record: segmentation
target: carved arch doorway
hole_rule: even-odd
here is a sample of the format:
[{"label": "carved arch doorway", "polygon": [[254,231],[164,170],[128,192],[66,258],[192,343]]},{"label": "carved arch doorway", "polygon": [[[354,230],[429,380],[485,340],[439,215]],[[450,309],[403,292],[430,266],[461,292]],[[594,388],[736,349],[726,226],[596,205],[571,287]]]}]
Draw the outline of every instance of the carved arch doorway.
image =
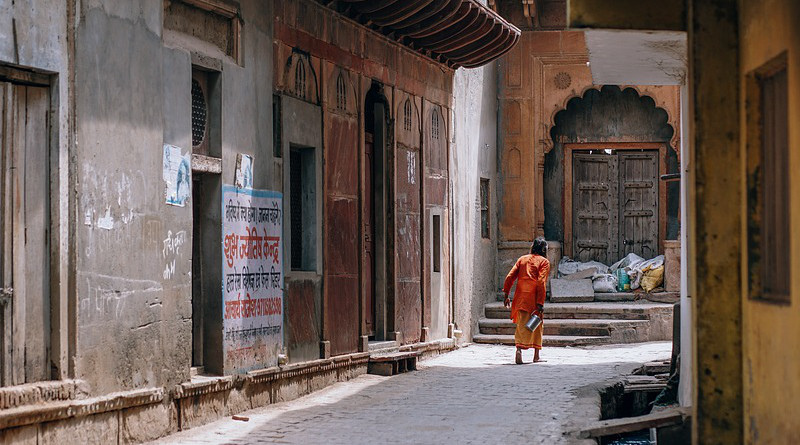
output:
[{"label": "carved arch doorway", "polygon": [[[546,239],[562,241],[564,255],[584,260],[593,259],[611,264],[631,251],[648,258],[664,252],[664,240],[677,239],[679,228],[679,184],[660,181],[659,175],[679,172],[674,119],[650,97],[631,87],[604,86],[588,90],[568,100],[560,111],[555,113],[550,131],[552,148],[544,154],[543,182],[544,232]],[[595,203],[602,201],[614,208],[599,212]],[[643,195],[647,194],[651,208],[639,208]],[[631,237],[628,225],[642,229]],[[633,171],[626,171],[621,177],[620,166]],[[577,221],[583,221],[583,227],[576,227]],[[593,194],[605,194],[602,200]],[[604,180],[596,180],[604,175]]]}]

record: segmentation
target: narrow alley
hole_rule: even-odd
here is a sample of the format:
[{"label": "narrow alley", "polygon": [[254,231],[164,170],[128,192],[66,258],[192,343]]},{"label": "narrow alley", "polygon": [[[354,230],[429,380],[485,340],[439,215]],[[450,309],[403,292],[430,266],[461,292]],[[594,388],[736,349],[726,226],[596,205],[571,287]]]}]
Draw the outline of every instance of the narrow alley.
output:
[{"label": "narrow alley", "polygon": [[0,0],[0,445],[331,443],[669,445],[800,444],[800,177],[800,101],[800,0]]},{"label": "narrow alley", "polygon": [[573,431],[599,418],[598,390],[620,375],[629,373],[645,362],[670,358],[670,342],[652,342],[638,344],[546,349],[541,357],[547,362],[531,364],[532,351],[525,355],[525,366],[512,365],[513,348],[493,345],[474,345],[421,362],[418,371],[389,377],[364,375],[289,402],[271,405],[239,414],[248,421],[234,420],[229,417],[161,439],[153,444],[238,444],[273,443],[312,444],[316,443],[347,444],[390,443],[380,438],[403,438],[403,442],[415,444],[438,443],[467,444],[566,444],[595,443],[563,435],[561,431]]}]

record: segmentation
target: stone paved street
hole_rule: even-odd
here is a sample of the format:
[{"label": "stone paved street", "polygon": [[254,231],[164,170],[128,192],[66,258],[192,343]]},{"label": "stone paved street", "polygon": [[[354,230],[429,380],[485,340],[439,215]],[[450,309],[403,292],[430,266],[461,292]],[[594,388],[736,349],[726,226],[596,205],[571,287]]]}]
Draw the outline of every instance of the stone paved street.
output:
[{"label": "stone paved street", "polygon": [[[546,348],[541,355],[546,363],[513,365],[513,347],[474,345],[420,363],[419,371],[392,377],[366,375],[325,389],[294,401],[269,406],[241,414],[250,418],[248,423],[227,418],[162,439],[158,444],[240,444],[265,443],[324,444],[408,443],[413,444],[441,443],[478,444],[510,443],[517,444],[551,444],[582,443],[561,433],[599,417],[597,389],[613,378],[628,373],[643,362],[669,358],[671,345],[667,342],[617,345],[584,348]],[[532,352],[526,352],[525,361],[532,359]]]}]

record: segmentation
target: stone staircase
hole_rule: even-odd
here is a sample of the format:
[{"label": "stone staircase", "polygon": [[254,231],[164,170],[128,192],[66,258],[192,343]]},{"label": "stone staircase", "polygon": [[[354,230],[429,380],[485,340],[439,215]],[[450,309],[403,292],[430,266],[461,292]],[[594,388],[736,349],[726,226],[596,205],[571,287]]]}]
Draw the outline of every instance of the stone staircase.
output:
[{"label": "stone staircase", "polygon": [[[632,297],[615,301],[600,301],[569,303],[555,303],[549,302],[545,304],[543,346],[582,346],[602,344],[631,343],[668,340],[672,340],[672,327],[673,305],[669,303],[654,302],[642,299],[634,300],[633,294],[628,294]],[[484,317],[479,320],[479,334],[473,335],[473,343],[514,345],[515,324],[510,320],[510,309],[504,307],[502,301],[487,303],[484,308]],[[673,296],[659,296],[658,301],[670,300]]]}]

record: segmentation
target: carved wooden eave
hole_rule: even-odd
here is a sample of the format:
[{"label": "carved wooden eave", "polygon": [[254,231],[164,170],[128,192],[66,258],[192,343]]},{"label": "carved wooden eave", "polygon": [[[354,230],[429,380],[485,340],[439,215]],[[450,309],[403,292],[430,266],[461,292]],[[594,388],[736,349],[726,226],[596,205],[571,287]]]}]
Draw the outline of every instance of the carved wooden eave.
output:
[{"label": "carved wooden eave", "polygon": [[535,0],[522,0],[523,13],[526,19],[529,28],[534,28],[534,19],[537,18],[537,9],[536,5]]},{"label": "carved wooden eave", "polygon": [[[376,30],[413,50],[453,68],[463,67],[470,68],[482,66],[502,56],[517,44],[521,35],[520,30],[493,10],[475,0],[337,0],[338,10],[364,25]],[[337,6],[327,1],[325,5]]]}]

